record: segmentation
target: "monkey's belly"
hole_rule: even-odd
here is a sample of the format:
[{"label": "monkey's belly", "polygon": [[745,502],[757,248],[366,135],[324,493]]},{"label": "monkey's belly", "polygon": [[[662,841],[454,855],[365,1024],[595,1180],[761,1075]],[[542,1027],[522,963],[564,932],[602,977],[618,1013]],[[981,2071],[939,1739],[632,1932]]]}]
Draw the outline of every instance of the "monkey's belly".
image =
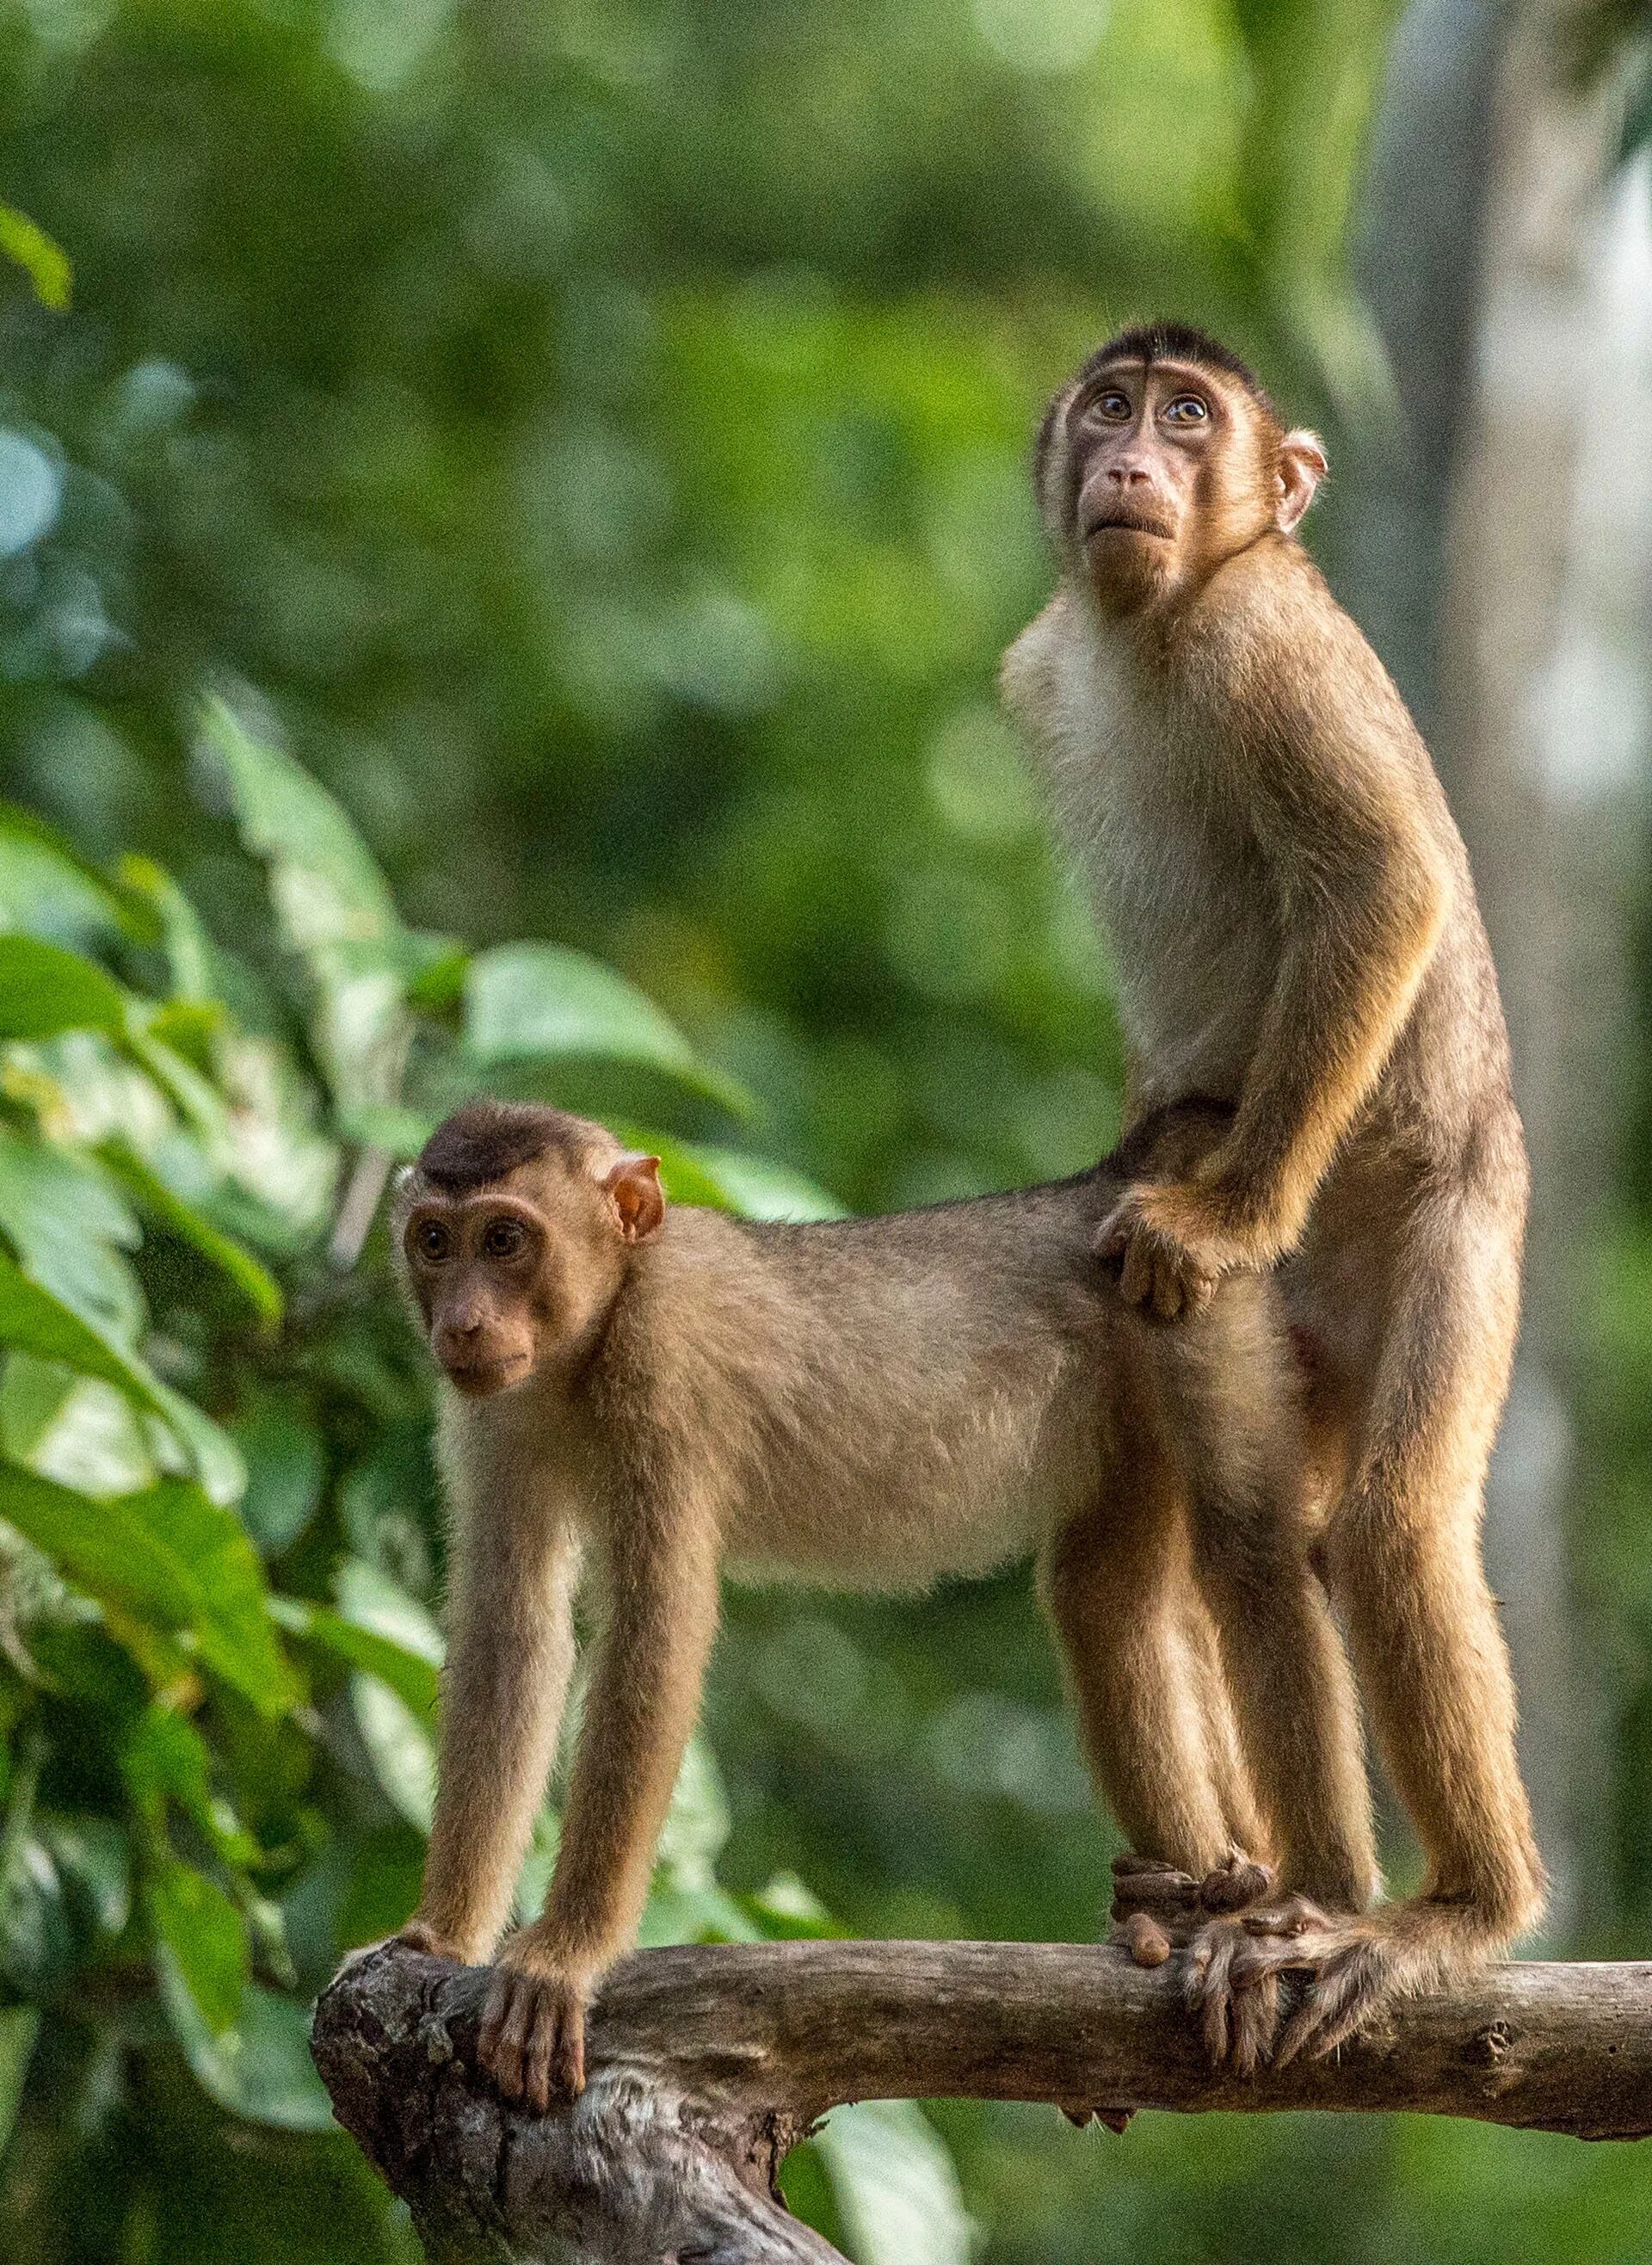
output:
[{"label": "monkey's belly", "polygon": [[799,1582],[840,1589],[921,1593],[944,1577],[978,1578],[1030,1555],[1045,1532],[1086,1500],[1084,1474],[1054,1469],[1039,1458],[917,1459],[904,1471],[898,1463],[856,1483],[838,1471],[819,1488],[790,1491],[750,1507],[727,1538],[731,1576],[742,1583]]}]

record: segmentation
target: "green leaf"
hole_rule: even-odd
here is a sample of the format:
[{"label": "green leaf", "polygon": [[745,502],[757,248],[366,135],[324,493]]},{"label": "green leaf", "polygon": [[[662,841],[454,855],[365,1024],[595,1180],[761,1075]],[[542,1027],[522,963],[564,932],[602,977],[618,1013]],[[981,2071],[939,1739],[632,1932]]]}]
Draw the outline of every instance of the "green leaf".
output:
[{"label": "green leaf", "polygon": [[0,934],[0,1040],[41,1039],[68,1030],[95,1029],[124,1038],[127,1023],[127,999],[120,986],[100,967],[80,954],[31,936]]},{"label": "green leaf", "polygon": [[438,1118],[404,1107],[364,1103],[340,1106],[338,1124],[346,1138],[364,1147],[379,1149],[400,1163],[414,1159],[436,1128]]},{"label": "green leaf", "polygon": [[243,1915],[223,1890],[194,1867],[170,1854],[161,1858],[145,1885],[144,1904],[156,1935],[156,1961],[164,1999],[178,2029],[176,2010],[181,1998],[186,2014],[192,2009],[212,2034],[220,2035],[236,2022],[249,1976],[249,1952]]},{"label": "green leaf", "polygon": [[157,1378],[137,1355],[127,1351],[104,1328],[28,1278],[11,1259],[0,1254],[0,1342],[113,1384],[161,1418],[186,1450],[215,1501],[235,1500],[245,1481],[234,1446],[207,1417]]},{"label": "green leaf", "polygon": [[143,1322],[143,1302],[135,1278],[118,1251],[135,1248],[142,1237],[138,1221],[105,1171],[82,1155],[0,1127],[0,1226],[34,1279],[88,1322],[123,1346],[131,1347]]},{"label": "green leaf", "polygon": [[433,1810],[436,1777],[434,1751],[427,1716],[422,1721],[395,1690],[375,1672],[352,1677],[351,1697],[357,1724],[382,1788],[398,1812],[421,1832],[428,1832]]},{"label": "green leaf", "polygon": [[271,1597],[268,1608],[276,1623],[299,1638],[351,1666],[375,1676],[390,1688],[419,1721],[428,1725],[435,1719],[439,1681],[435,1667],[424,1657],[391,1638],[322,1608],[295,1599]]},{"label": "green leaf", "polygon": [[73,1310],[64,1300],[30,1279],[11,1259],[0,1253],[0,1344],[12,1345],[114,1385],[156,1414],[165,1415],[168,1404],[163,1387],[137,1356],[129,1352],[101,1325]]},{"label": "green leaf", "polygon": [[321,1436],[302,1402],[295,1405],[289,1393],[274,1389],[244,1393],[233,1434],[248,1466],[248,1487],[237,1507],[239,1517],[265,1557],[279,1555],[307,1528],[320,1504],[327,1460]]},{"label": "green leaf", "polygon": [[172,877],[153,860],[128,852],[119,861],[118,874],[124,890],[143,907],[152,932],[158,934],[165,950],[175,998],[189,1001],[215,1001],[217,988],[212,944],[195,911]]},{"label": "green leaf", "polygon": [[618,1061],[658,1070],[739,1114],[751,1113],[752,1099],[737,1082],[697,1059],[684,1035],[642,991],[602,963],[566,946],[529,943],[499,947],[473,958],[466,979],[466,1045],[482,1067],[521,1061],[588,1058]]},{"label": "green leaf", "polygon": [[224,702],[214,699],[204,711],[207,737],[222,759],[242,834],[249,848],[270,863],[272,891],[289,943],[301,952],[369,940],[389,944],[400,937],[403,927],[387,885],[352,821],[334,797],[283,750],[252,737]]},{"label": "green leaf", "polygon": [[815,2136],[851,2250],[861,2265],[970,2265],[976,2242],[955,2171],[942,2143],[913,2102],[884,2100],[835,2109]]},{"label": "green leaf", "polygon": [[266,1588],[256,1553],[237,1518],[193,1484],[166,1479],[137,1493],[95,1500],[11,1463],[0,1463],[0,1514],[52,1559],[67,1578],[106,1605],[135,1613],[169,1631],[189,1629],[200,1661],[244,1694],[267,1718],[282,1714],[298,1696],[297,1686],[266,1613]]},{"label": "green leaf", "polygon": [[796,1222],[847,1217],[846,1208],[805,1176],[769,1160],[724,1148],[642,1134],[628,1128],[626,1137],[634,1147],[645,1144],[662,1156],[662,1178],[669,1199],[691,1204],[711,1204],[753,1219]]},{"label": "green leaf", "polygon": [[87,1814],[42,1818],[40,1835],[79,1906],[98,1932],[111,1937],[120,1934],[127,1924],[131,1905],[130,1857],[126,1831],[113,1818]]},{"label": "green leaf", "polygon": [[251,2122],[297,2131],[323,2131],[332,2126],[331,2105],[309,2057],[309,2009],[296,2001],[250,1984],[243,1992],[235,2024],[215,2036],[186,1991],[172,1990],[165,1999],[172,2028],[199,2083],[222,2108]]},{"label": "green leaf", "polygon": [[83,856],[69,840],[36,814],[15,804],[0,800],[0,929],[14,929],[63,944],[82,944],[90,938],[113,933],[147,943],[156,933],[154,917],[127,902],[91,861]]},{"label": "green leaf", "polygon": [[257,1259],[180,1197],[125,1141],[109,1141],[98,1152],[111,1172],[163,1227],[192,1245],[233,1283],[265,1324],[273,1326],[281,1317],[285,1302],[279,1285]]},{"label": "green leaf", "polygon": [[4,2152],[14,2127],[41,2017],[38,2006],[25,2005],[0,2008],[0,2152]]},{"label": "green leaf", "polygon": [[62,313],[69,308],[72,290],[72,266],[67,254],[36,222],[11,205],[0,204],[0,251],[26,272],[38,301],[50,310]]}]

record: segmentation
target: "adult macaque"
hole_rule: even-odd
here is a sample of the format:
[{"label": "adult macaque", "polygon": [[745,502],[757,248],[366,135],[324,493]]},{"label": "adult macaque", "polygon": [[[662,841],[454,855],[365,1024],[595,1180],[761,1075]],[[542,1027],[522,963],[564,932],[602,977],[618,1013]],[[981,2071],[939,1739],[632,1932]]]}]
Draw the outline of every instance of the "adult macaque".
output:
[{"label": "adult macaque", "polygon": [[1160,1168],[1184,1174],[1222,1122],[1197,1107],[1141,1126],[1127,1154],[1067,1183],[885,1218],[788,1227],[665,1207],[653,1158],[628,1153],[601,1127],[545,1108],[476,1103],[436,1132],[399,1191],[394,1229],[411,1298],[446,1381],[440,1445],[454,1523],[437,1804],[420,1905],[403,1939],[475,1962],[498,1940],[552,1758],[572,1655],[571,1606],[584,1549],[607,1603],[544,1914],[506,1943],[483,2022],[480,2052],[504,2092],[539,2108],[583,2083],[583,2013],[596,1979],[632,1938],[714,1635],[723,1557],[842,1585],[906,1590],[1034,1550],[1068,1666],[1088,1759],[1138,1847],[1183,1872],[1199,1910],[1227,1908],[1263,1884],[1245,1855],[1275,1857],[1284,1885],[1341,1903],[1364,1898],[1375,1871],[1352,1679],[1306,1550],[1295,1365],[1270,1283],[1237,1277],[1195,1323],[1170,1332],[1131,1313],[1094,1255],[1097,1234],[1129,1183]]},{"label": "adult macaque", "polygon": [[[1199,332],[1161,324],[1116,337],[1053,399],[1037,448],[1037,496],[1061,575],[1059,594],[1005,658],[1005,695],[1037,743],[1115,946],[1129,1067],[1127,1125],[1193,1091],[1230,1104],[1231,1126],[1188,1172],[1129,1187],[1102,1229],[1125,1296],[1168,1319],[1196,1311],[1224,1278],[1275,1267],[1307,1373],[1310,1468],[1321,1478],[1327,1518],[1321,1556],[1388,1766],[1423,1842],[1429,1873],[1418,1897],[1369,1912],[1331,1904],[1288,1939],[1267,1914],[1216,1921],[1196,1940],[1190,1988],[1219,2046],[1230,2011],[1288,1967],[1311,1977],[1277,2054],[1332,2050],[1382,2002],[1501,1948],[1539,1915],[1544,1883],[1516,1757],[1514,1690],[1478,1544],[1484,1474],[1507,1387],[1517,1325],[1527,1171],[1496,980],[1463,848],[1425,749],[1389,678],[1292,535],[1327,466],[1313,434],[1285,430],[1243,363]],[[1157,1567],[1144,1560],[1137,1613],[1155,1612]]]}]

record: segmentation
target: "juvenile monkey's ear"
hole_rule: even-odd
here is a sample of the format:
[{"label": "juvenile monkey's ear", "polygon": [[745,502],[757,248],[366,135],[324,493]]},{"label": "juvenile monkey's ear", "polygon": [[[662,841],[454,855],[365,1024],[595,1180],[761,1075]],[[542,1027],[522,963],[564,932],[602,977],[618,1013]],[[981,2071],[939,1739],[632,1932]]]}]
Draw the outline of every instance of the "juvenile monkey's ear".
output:
[{"label": "juvenile monkey's ear", "polygon": [[602,1183],[614,1205],[621,1237],[630,1242],[638,1242],[655,1234],[664,1222],[666,1204],[659,1181],[659,1157],[628,1152],[607,1173]]},{"label": "juvenile monkey's ear", "polygon": [[1276,523],[1282,533],[1292,532],[1311,504],[1318,486],[1328,470],[1328,458],[1317,436],[1305,428],[1287,433],[1280,442],[1277,481],[1278,497],[1275,510]]}]

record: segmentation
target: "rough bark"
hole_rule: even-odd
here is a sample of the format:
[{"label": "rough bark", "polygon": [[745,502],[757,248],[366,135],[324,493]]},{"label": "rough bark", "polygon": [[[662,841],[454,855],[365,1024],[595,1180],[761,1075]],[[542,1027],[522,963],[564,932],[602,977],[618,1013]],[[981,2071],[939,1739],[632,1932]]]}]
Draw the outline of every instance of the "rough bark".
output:
[{"label": "rough bark", "polygon": [[856,2099],[959,2096],[1044,2102],[1121,2126],[1137,2108],[1406,2110],[1452,2115],[1597,2139],[1652,2134],[1652,1963],[1505,1964],[1450,1992],[1406,2004],[1383,2032],[1347,2049],[1335,2059],[1240,2079],[1212,2074],[1178,1999],[1175,1965],[1147,1972],[1109,1948],[993,1943],[849,1942],[679,1948],[637,1955],[615,1970],[592,2016],[588,2088],[576,2107],[541,2119],[501,2103],[473,2061],[484,1973],[398,1950],[373,1953],[338,1978],[317,2005],[312,2050],[338,2118],[401,2196],[436,2265],[830,2265],[839,2253],[783,2211],[771,2182],[786,2151],[830,2108]]}]

